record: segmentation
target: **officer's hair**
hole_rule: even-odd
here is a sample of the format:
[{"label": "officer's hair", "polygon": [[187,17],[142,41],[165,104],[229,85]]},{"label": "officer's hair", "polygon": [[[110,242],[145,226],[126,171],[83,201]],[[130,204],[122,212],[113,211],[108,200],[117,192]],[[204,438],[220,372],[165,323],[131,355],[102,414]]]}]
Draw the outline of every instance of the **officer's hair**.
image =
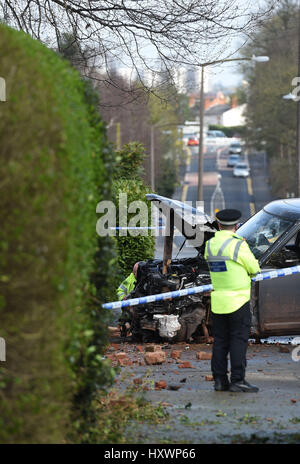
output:
[{"label": "officer's hair", "polygon": [[236,224],[232,225],[226,225],[219,223],[219,226],[220,230],[231,230],[235,229]]}]

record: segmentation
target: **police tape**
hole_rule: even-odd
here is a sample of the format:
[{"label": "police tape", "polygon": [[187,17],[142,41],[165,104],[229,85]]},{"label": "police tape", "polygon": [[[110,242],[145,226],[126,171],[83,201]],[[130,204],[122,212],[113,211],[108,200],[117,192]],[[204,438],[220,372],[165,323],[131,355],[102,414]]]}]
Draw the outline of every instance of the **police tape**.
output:
[{"label": "police tape", "polygon": [[[102,305],[104,309],[118,309],[130,306],[134,306],[139,305],[161,301],[169,299],[177,298],[196,294],[200,293],[213,291],[213,287],[210,283],[209,285],[198,286],[175,291],[152,295],[131,299],[107,303]],[[255,282],[277,278],[300,273],[300,265],[292,267],[269,271],[258,274],[250,279]]]}]

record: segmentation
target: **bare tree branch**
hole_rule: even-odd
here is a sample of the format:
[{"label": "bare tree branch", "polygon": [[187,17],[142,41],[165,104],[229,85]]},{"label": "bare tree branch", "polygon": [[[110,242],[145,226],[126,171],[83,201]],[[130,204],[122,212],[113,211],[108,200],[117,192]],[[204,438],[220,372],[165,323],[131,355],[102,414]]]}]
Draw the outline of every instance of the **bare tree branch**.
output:
[{"label": "bare tree branch", "polygon": [[110,68],[124,66],[134,69],[136,77],[146,89],[151,89],[145,71],[159,74],[162,62],[167,75],[172,78],[172,68],[181,65],[201,66],[205,61],[217,59],[229,46],[231,40],[241,34],[245,37],[251,35],[258,22],[267,17],[278,0],[274,0],[262,10],[258,7],[256,0],[205,0],[13,0],[3,0],[0,9],[3,19],[14,27],[21,29],[59,51],[63,34],[71,32],[82,53],[81,71],[91,77],[96,73],[90,69],[92,62],[98,74],[102,74],[104,80],[109,82]]}]

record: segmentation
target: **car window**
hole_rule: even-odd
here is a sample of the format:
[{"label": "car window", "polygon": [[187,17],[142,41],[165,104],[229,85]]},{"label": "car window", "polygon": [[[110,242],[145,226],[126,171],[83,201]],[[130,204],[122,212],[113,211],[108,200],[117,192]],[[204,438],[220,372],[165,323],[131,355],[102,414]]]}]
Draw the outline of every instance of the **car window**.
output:
[{"label": "car window", "polygon": [[235,168],[238,169],[248,169],[248,166],[245,164],[237,164]]},{"label": "car window", "polygon": [[298,231],[281,249],[271,255],[266,264],[267,265],[273,268],[282,268],[294,266],[299,264],[300,260],[300,232]]},{"label": "car window", "polygon": [[281,237],[283,233],[287,231],[294,223],[285,219],[267,213],[263,210],[262,210],[251,218],[238,229],[237,234],[245,238],[256,258],[260,258],[270,247],[274,243]]}]

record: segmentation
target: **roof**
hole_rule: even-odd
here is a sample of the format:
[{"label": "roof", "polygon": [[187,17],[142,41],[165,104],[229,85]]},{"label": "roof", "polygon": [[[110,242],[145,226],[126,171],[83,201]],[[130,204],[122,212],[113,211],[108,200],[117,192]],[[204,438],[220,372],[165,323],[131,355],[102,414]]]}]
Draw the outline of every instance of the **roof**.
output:
[{"label": "roof", "polygon": [[287,219],[292,220],[300,220],[300,198],[296,198],[292,199],[277,200],[270,203],[265,206],[264,209],[267,212]]},{"label": "roof", "polygon": [[221,104],[219,105],[215,105],[211,107],[205,111],[205,116],[211,116],[223,114],[224,112],[229,110],[232,107],[228,104]]}]

